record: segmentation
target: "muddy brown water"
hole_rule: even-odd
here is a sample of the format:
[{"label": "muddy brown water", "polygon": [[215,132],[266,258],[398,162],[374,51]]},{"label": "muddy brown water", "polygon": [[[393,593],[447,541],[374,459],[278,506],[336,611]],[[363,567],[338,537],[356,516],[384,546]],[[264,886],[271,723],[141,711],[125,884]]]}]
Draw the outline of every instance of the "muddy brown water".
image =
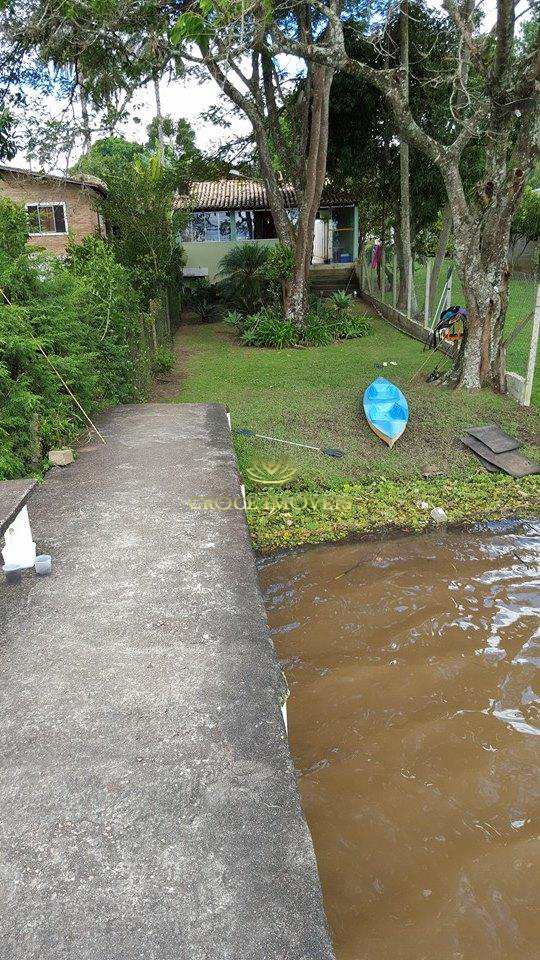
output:
[{"label": "muddy brown water", "polygon": [[314,841],[329,922],[338,960],[484,960],[540,957],[540,844],[538,839],[540,699],[535,694],[535,670],[540,664],[540,523],[465,533],[447,533],[385,542],[329,546],[262,560],[260,571],[273,638],[290,685],[289,734],[304,808]]}]

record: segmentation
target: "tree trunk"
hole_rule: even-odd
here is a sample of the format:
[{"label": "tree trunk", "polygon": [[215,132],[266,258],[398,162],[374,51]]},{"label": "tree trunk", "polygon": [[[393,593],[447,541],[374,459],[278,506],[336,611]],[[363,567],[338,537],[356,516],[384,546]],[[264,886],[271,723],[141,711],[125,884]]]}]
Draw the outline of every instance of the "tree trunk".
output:
[{"label": "tree trunk", "polygon": [[92,142],[88,105],[88,101],[83,79],[79,74],[78,80],[79,98],[81,110],[84,150],[86,154],[90,150]]},{"label": "tree trunk", "polygon": [[[508,288],[509,274],[506,258],[507,247],[505,238],[501,237],[499,242],[484,247],[480,253],[471,251],[471,244],[456,243],[456,262],[464,296],[468,316],[466,332],[459,361],[459,385],[469,389],[477,389],[489,384],[504,390],[504,365],[501,351],[502,334],[508,301]],[[482,225],[480,221],[474,225],[477,236],[481,233]]]},{"label": "tree trunk", "polygon": [[328,142],[328,122],[330,90],[333,77],[333,70],[315,64],[312,69],[312,106],[308,153],[305,169],[305,181],[299,205],[299,215],[297,232],[294,244],[294,265],[292,277],[285,289],[284,313],[299,328],[304,327],[309,306],[309,272],[312,258],[315,221],[320,202],[325,179]]},{"label": "tree trunk", "polygon": [[156,132],[158,143],[163,151],[165,147],[165,142],[163,124],[163,118],[161,100],[159,78],[158,74],[154,74],[153,81],[156,109]]},{"label": "tree trunk", "polygon": [[[404,255],[401,230],[401,223],[400,208],[398,208],[395,222],[394,233],[394,271],[396,271],[400,279],[404,274]],[[400,299],[400,291],[398,286],[395,306],[399,309]]]},{"label": "tree trunk", "polygon": [[287,318],[291,320],[295,327],[299,329],[305,325],[306,318],[309,302],[309,269],[305,270],[305,258],[302,264],[301,258],[301,254],[298,250],[293,277],[285,286],[284,293],[284,313]]},{"label": "tree trunk", "polygon": [[[402,258],[398,299],[399,309],[406,310],[410,299],[412,316],[416,316],[418,309],[416,294],[414,286],[409,290],[413,274],[412,265],[411,220],[410,189],[409,152],[409,143],[401,137],[400,146],[400,227],[402,250]],[[408,103],[409,75],[409,5],[408,0],[402,0],[400,16],[400,62],[405,76],[406,99]]]}]

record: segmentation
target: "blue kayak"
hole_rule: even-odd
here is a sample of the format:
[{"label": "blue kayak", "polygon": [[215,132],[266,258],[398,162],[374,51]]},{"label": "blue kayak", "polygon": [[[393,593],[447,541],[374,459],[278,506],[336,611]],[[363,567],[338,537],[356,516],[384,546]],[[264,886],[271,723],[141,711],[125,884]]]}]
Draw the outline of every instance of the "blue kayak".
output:
[{"label": "blue kayak", "polygon": [[395,444],[404,431],[409,417],[408,401],[398,387],[382,377],[378,377],[367,388],[364,393],[363,400],[364,411],[369,424],[374,432],[391,447]]}]

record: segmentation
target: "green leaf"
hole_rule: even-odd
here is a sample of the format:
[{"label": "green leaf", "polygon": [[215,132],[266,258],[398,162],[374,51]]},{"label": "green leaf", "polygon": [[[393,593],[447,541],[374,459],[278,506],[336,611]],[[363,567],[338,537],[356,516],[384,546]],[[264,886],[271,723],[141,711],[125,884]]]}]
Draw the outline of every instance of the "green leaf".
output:
[{"label": "green leaf", "polygon": [[171,31],[171,40],[174,45],[180,45],[185,42],[198,42],[208,35],[207,25],[203,17],[191,11],[189,11],[180,16]]}]

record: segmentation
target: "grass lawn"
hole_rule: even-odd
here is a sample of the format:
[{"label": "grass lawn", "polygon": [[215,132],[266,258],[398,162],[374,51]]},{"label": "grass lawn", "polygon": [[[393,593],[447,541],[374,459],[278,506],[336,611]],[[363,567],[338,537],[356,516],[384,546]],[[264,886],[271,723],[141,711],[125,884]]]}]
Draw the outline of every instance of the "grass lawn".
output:
[{"label": "grass lawn", "polygon": [[[505,335],[519,323],[533,312],[536,293],[536,282],[535,277],[515,274],[512,278],[509,287],[509,300],[505,326]],[[524,376],[526,371],[530,347],[532,324],[528,323],[508,349],[507,369]],[[425,288],[426,266],[419,263],[415,269],[415,286],[419,308],[423,313],[425,298]],[[465,301],[456,271],[454,271],[452,290],[452,303],[463,305]],[[533,386],[533,401],[540,405],[540,357],[537,364]],[[447,261],[439,276],[437,299],[437,305],[443,292],[449,261]],[[390,293],[388,292],[384,300],[390,302]]]},{"label": "grass lawn", "polygon": [[[277,351],[240,347],[226,327],[214,324],[180,328],[177,345],[186,353],[186,376],[179,399],[183,402],[223,402],[231,412],[233,428],[246,428],[285,439],[345,450],[346,456],[340,460],[254,438],[234,437],[240,467],[259,517],[249,517],[258,547],[329,538],[387,523],[418,527],[427,520],[414,504],[423,498],[432,505],[449,506],[451,489],[456,506],[448,511],[452,520],[475,516],[474,505],[459,507],[464,489],[476,489],[483,507],[475,515],[487,515],[491,504],[500,514],[505,503],[520,511],[520,505],[538,504],[539,486],[536,478],[518,482],[485,473],[473,456],[460,449],[459,437],[465,426],[495,421],[522,440],[528,453],[534,455],[532,443],[539,424],[538,409],[525,410],[510,400],[486,391],[472,395],[426,384],[415,371],[432,369],[439,358],[423,352],[422,346],[379,319],[372,318],[372,333],[360,339],[323,347]],[[409,400],[410,418],[406,432],[392,451],[371,432],[361,411],[360,399],[365,388],[377,375],[384,375],[398,384]],[[247,472],[260,461],[284,462],[296,472],[286,491],[262,493]],[[335,518],[336,504],[328,506],[329,516],[320,526],[322,507],[308,508],[297,497],[305,491],[316,496],[325,491],[343,499],[343,493],[359,498],[349,518]],[[425,469],[440,475],[429,479],[422,477]],[[290,502],[290,494],[297,498],[296,506]],[[396,365],[382,366],[383,362],[396,361]]]}]

